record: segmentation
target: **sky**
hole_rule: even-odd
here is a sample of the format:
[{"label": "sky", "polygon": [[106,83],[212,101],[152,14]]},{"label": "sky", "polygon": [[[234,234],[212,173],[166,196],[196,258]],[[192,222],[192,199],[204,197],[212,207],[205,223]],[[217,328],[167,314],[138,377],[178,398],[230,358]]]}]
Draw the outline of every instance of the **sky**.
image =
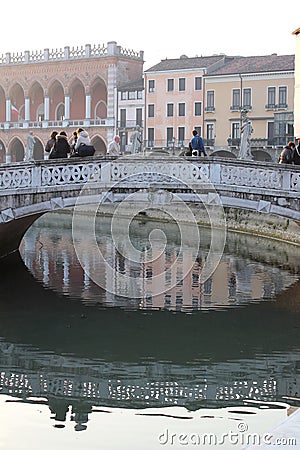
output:
[{"label": "sky", "polygon": [[105,44],[110,41],[116,41],[121,47],[137,51],[144,50],[145,70],[165,59],[178,58],[183,54],[189,57],[219,54],[250,56],[276,53],[280,55],[295,53],[295,36],[291,33],[300,26],[300,0],[287,0],[279,3],[269,0],[184,0],[180,2],[173,0],[115,0],[108,1],[82,0],[52,0],[48,2],[44,0],[5,0],[1,6],[0,55],[7,52],[16,53],[39,50],[62,48],[66,46],[75,47],[87,44]]}]

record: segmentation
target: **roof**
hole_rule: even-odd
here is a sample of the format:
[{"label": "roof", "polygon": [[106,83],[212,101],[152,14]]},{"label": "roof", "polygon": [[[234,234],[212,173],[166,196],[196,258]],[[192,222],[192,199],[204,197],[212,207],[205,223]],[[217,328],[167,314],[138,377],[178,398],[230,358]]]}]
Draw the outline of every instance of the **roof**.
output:
[{"label": "roof", "polygon": [[225,75],[241,73],[258,73],[267,72],[290,71],[295,71],[295,55],[283,55],[279,56],[276,54],[270,54],[272,55],[260,56],[256,56],[242,57],[238,56],[231,59],[223,66],[210,73],[210,76],[221,75]]},{"label": "roof", "polygon": [[130,82],[125,83],[119,86],[118,85],[118,90],[121,91],[131,91],[140,90],[144,89],[144,79],[141,77],[137,79]]},{"label": "roof", "polygon": [[194,57],[190,58],[184,55],[177,59],[166,59],[146,70],[145,73],[149,72],[166,71],[178,70],[193,69],[199,69],[206,68],[218,62],[224,60],[225,55],[217,55],[201,57]]}]

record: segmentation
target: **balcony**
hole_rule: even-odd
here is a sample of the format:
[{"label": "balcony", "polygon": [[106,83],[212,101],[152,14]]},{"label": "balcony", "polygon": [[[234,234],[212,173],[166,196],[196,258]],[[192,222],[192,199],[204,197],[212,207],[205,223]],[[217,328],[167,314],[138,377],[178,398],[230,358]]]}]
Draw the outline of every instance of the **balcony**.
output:
[{"label": "balcony", "polygon": [[143,128],[144,124],[144,122],[140,120],[128,120],[122,121],[118,121],[117,126],[118,130],[133,129],[134,129],[138,126],[142,128]]},{"label": "balcony", "polygon": [[6,130],[13,129],[37,129],[41,128],[46,129],[73,127],[75,128],[80,127],[114,127],[115,122],[114,118],[108,118],[102,119],[99,118],[95,119],[84,119],[72,120],[68,119],[56,120],[30,121],[8,122],[0,122],[0,129]]}]

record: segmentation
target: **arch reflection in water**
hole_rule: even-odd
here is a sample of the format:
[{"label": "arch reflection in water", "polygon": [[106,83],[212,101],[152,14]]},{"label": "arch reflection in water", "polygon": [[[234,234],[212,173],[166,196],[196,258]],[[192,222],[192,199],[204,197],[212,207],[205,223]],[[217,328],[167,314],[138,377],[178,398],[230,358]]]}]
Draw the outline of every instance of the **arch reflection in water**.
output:
[{"label": "arch reflection in water", "polygon": [[[244,305],[251,301],[274,298],[278,293],[289,286],[299,278],[293,272],[298,271],[296,257],[285,260],[286,252],[280,254],[280,248],[275,253],[275,261],[268,261],[268,249],[274,259],[274,246],[261,240],[243,236],[229,235],[224,255],[216,270],[208,280],[202,282],[201,271],[209,250],[210,240],[210,229],[201,228],[201,249],[194,248],[192,244],[182,249],[182,255],[174,267],[173,262],[177,258],[180,241],[176,224],[167,223],[133,221],[131,228],[132,243],[137,249],[147,248],[153,259],[152,263],[128,261],[122,254],[120,248],[116,249],[110,234],[110,218],[102,218],[98,227],[98,244],[106,258],[117,273],[128,274],[128,283],[118,288],[118,292],[123,291],[124,297],[111,294],[113,284],[118,283],[118,278],[106,273],[106,266],[100,263],[87,237],[85,241],[85,266],[101,275],[108,289],[105,291],[92,282],[79,264],[72,244],[71,227],[71,216],[67,214],[49,214],[38,220],[26,235],[21,250],[25,263],[36,278],[42,282],[45,286],[63,293],[71,297],[79,297],[87,304],[96,302],[108,306],[120,306],[128,308],[155,309],[167,309],[179,311],[204,310],[215,308],[227,308],[231,306]],[[161,253],[161,240],[152,239],[150,251],[148,238],[153,230],[162,229],[166,238],[165,252]],[[154,280],[157,273],[164,273],[164,286],[158,286]],[[192,267],[187,276],[182,279],[188,265]],[[84,219],[81,224],[84,237]]]}]

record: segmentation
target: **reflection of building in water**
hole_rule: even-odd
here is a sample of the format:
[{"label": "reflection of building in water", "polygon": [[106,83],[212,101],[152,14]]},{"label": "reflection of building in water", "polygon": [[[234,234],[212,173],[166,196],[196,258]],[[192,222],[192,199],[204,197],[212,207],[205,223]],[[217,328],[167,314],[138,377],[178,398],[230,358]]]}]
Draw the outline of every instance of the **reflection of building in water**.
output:
[{"label": "reflection of building in water", "polygon": [[[129,260],[122,242],[117,249],[110,235],[104,227],[98,241],[98,247],[83,234],[83,250],[82,257],[86,271],[84,272],[77,259],[73,245],[70,227],[62,227],[58,232],[56,228],[43,226],[32,228],[24,240],[24,259],[33,274],[47,286],[70,296],[79,297],[86,303],[102,302],[108,305],[121,306],[133,306],[143,308],[159,308],[176,310],[213,308],[244,304],[252,300],[272,297],[293,282],[297,278],[289,273],[275,267],[232,254],[224,254],[218,267],[208,280],[202,280],[202,270],[207,258],[207,249],[194,249],[192,245],[180,248],[180,243],[168,241],[162,252],[161,240],[151,240],[152,247],[147,251],[147,257],[144,263],[144,253],[140,251],[138,260]],[[147,248],[148,236],[134,237],[140,248]],[[100,285],[106,289],[106,294],[88,275],[89,273],[96,274],[96,278],[101,281]],[[99,261],[99,249],[103,257],[103,261]],[[110,293],[118,292],[120,297]]]}]

